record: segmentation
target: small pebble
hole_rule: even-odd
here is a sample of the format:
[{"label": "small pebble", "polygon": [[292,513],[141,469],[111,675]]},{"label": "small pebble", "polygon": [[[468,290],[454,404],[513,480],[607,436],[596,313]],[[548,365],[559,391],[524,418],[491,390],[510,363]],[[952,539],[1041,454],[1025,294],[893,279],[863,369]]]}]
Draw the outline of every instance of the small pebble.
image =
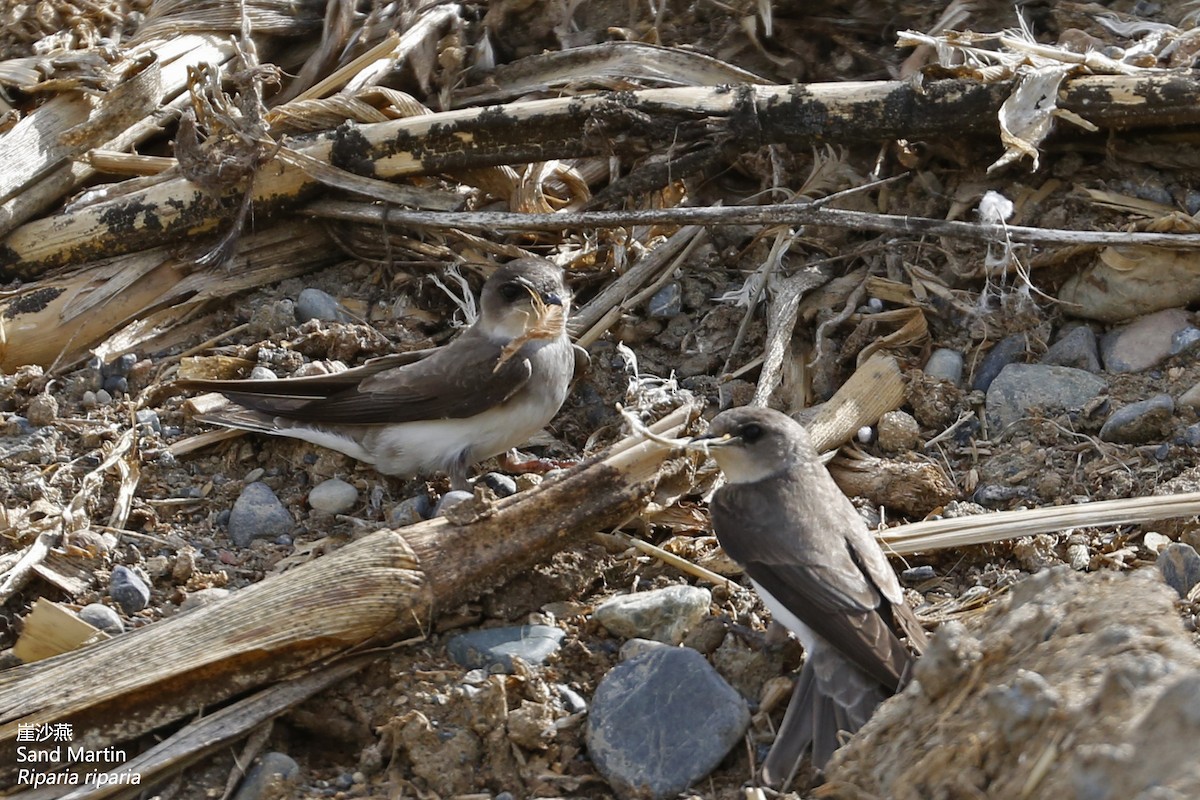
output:
[{"label": "small pebble", "polygon": [[918,583],[930,580],[936,577],[936,573],[933,567],[929,565],[921,565],[923,566],[911,567],[903,570],[900,577],[904,581],[910,583]]},{"label": "small pebble", "polygon": [[1080,325],[1071,329],[1049,348],[1041,360],[1043,364],[1057,365],[1081,369],[1094,373],[1101,370],[1097,340],[1094,331],[1086,325]]},{"label": "small pebble", "polygon": [[290,796],[292,788],[298,783],[300,776],[300,767],[292,758],[285,754],[277,752],[269,752],[264,755],[250,768],[231,800],[273,800],[277,798]]},{"label": "small pebble", "polygon": [[985,356],[976,373],[970,388],[974,391],[987,391],[993,381],[1005,367],[1018,361],[1026,352],[1026,343],[1024,334],[1014,334],[1006,337],[992,347]]},{"label": "small pebble", "polygon": [[247,547],[255,538],[272,539],[283,534],[291,533],[294,523],[291,515],[279,500],[271,488],[262,482],[251,482],[245,486],[235,502],[229,517],[228,532],[231,540],[237,547]]},{"label": "small pebble", "polygon": [[1160,551],[1156,562],[1167,584],[1176,590],[1181,597],[1187,597],[1189,593],[1200,581],[1200,555],[1191,545],[1180,542],[1176,542],[1167,546]]},{"label": "small pebble", "polygon": [[150,432],[161,433],[162,428],[159,416],[153,409],[141,409],[136,412],[135,417],[139,431],[144,434]]},{"label": "small pebble", "polygon": [[210,587],[188,593],[180,605],[180,610],[185,611],[195,608],[207,606],[230,595],[230,590],[223,587]]},{"label": "small pebble", "polygon": [[657,319],[668,319],[680,314],[682,309],[682,286],[677,282],[670,282],[651,297],[647,306],[649,317]]},{"label": "small pebble", "polygon": [[120,634],[125,630],[119,615],[111,608],[101,603],[91,603],[80,609],[77,614],[80,619],[100,630],[113,635]]},{"label": "small pebble", "polygon": [[43,427],[52,423],[58,418],[58,401],[51,395],[43,393],[35,396],[29,402],[26,414],[29,423],[35,427]]},{"label": "small pebble", "polygon": [[618,596],[606,601],[595,608],[593,618],[613,634],[626,638],[640,637],[674,645],[681,643],[689,630],[707,615],[712,598],[709,589],[686,585],[678,585],[648,591]]},{"label": "small pebble", "polygon": [[334,478],[325,481],[313,487],[308,496],[309,505],[314,509],[332,514],[344,514],[351,510],[358,502],[358,491],[355,486],[341,479]]},{"label": "small pebble", "polygon": [[1163,437],[1174,414],[1174,401],[1169,395],[1160,394],[1148,399],[1127,405],[1115,411],[1102,426],[1098,437],[1103,441],[1130,444],[1139,444],[1148,443]]},{"label": "small pebble", "polygon": [[334,322],[351,322],[352,317],[337,299],[322,290],[314,288],[306,288],[300,292],[294,306],[295,318],[300,322],[305,322],[313,319]]},{"label": "small pebble", "polygon": [[95,393],[96,401],[98,405],[102,406],[110,404],[112,401],[112,396],[107,390],[102,388]]},{"label": "small pebble", "polygon": [[392,527],[402,527],[416,523],[428,518],[432,515],[433,507],[427,495],[421,494],[406,499],[392,508],[388,513],[387,518],[388,524]]},{"label": "small pebble", "polygon": [[1200,329],[1190,326],[1177,332],[1173,335],[1170,350],[1170,355],[1175,355],[1191,348],[1198,342],[1200,342]]},{"label": "small pebble", "polygon": [[128,353],[120,356],[113,360],[108,366],[107,374],[111,375],[122,376],[127,376],[138,360],[137,355],[133,353]]},{"label": "small pebble", "polygon": [[433,516],[443,516],[448,509],[459,503],[472,498],[473,493],[462,490],[452,490],[443,495],[436,506]]},{"label": "small pebble", "polygon": [[117,565],[112,571],[109,587],[109,594],[127,615],[135,614],[145,608],[149,602],[150,596],[150,590],[146,583],[136,572],[122,565]]},{"label": "small pebble", "polygon": [[502,473],[490,472],[482,476],[480,480],[494,492],[499,497],[507,497],[517,493],[517,485],[515,480],[511,477]]},{"label": "small pebble", "polygon": [[128,381],[125,376],[111,375],[104,380],[103,388],[112,395],[124,394],[128,392]]},{"label": "small pebble", "polygon": [[1192,447],[1196,447],[1200,446],[1200,423],[1196,423],[1187,427],[1183,434],[1183,439],[1184,443]]},{"label": "small pebble", "polygon": [[452,637],[447,643],[447,651],[452,659],[461,666],[468,668],[482,668],[511,674],[515,668],[513,657],[519,658],[528,665],[536,666],[544,663],[549,656],[558,651],[566,634],[559,627],[544,625],[527,625],[501,628],[491,628],[472,631]]},{"label": "small pebble", "polygon": [[961,382],[963,371],[963,357],[958,351],[947,348],[940,348],[933,351],[924,368],[925,374],[957,385]]},{"label": "small pebble", "polygon": [[1090,554],[1086,545],[1081,543],[1074,543],[1067,546],[1067,560],[1072,569],[1076,571],[1086,571],[1090,564]]},{"label": "small pebble", "polygon": [[1138,372],[1151,369],[1169,356],[1176,334],[1190,327],[1190,316],[1184,309],[1168,309],[1143,316],[1131,323],[1108,333],[1102,339],[1100,349],[1105,369],[1110,372]]},{"label": "small pebble", "polygon": [[262,365],[256,365],[251,371],[249,378],[253,380],[276,380],[279,378],[274,371],[267,367]]},{"label": "small pebble", "polygon": [[264,476],[266,472],[264,468],[259,467],[253,469],[243,478],[243,482],[247,484],[253,483],[260,480]]},{"label": "small pebble", "polygon": [[859,428],[856,434],[856,438],[859,443],[866,444],[870,443],[875,435],[872,426],[867,425]]},{"label": "small pebble", "polygon": [[90,409],[95,408],[98,404],[96,391],[86,390],[83,394],[81,400],[81,404],[84,409]]}]

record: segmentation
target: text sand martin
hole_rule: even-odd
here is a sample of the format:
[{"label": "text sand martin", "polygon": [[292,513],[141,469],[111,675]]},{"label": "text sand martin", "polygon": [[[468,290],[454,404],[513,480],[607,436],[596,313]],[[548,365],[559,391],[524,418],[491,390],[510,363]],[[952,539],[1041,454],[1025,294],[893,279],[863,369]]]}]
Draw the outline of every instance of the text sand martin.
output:
[{"label": "text sand martin", "polygon": [[469,489],[468,467],[523,443],[548,424],[564,402],[575,369],[576,351],[565,331],[571,300],[560,269],[548,261],[526,257],[497,269],[483,284],[478,321],[449,344],[429,350],[381,357],[339,373],[277,380],[179,380],[181,388],[217,391],[238,405],[200,418],[205,421],[240,429],[300,439],[347,454],[389,475],[413,476],[437,472],[449,473],[453,489]]},{"label": "text sand martin", "polygon": [[822,770],[839,743],[839,732],[854,733],[865,723],[878,705],[905,685],[915,658],[902,640],[919,652],[927,642],[924,632],[905,600],[896,575],[860,515],[823,466],[804,428],[785,414],[769,409],[745,406],[720,413],[711,421],[709,433],[692,441],[707,443],[727,482],[714,493],[710,506],[713,529],[726,554],[742,565],[748,578],[775,620],[788,628],[804,646],[806,658],[781,726],[763,766],[763,782],[776,787],[788,781],[811,746],[813,767]]}]

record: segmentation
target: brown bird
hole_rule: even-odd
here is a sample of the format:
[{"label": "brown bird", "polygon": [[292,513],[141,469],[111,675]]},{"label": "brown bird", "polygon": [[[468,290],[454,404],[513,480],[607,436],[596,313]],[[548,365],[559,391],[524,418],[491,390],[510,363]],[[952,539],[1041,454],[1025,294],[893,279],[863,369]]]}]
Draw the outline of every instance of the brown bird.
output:
[{"label": "brown bird", "polygon": [[514,261],[496,270],[483,285],[479,320],[447,346],[374,359],[358,367],[333,374],[276,380],[179,380],[180,387],[220,392],[239,406],[200,418],[219,425],[305,440],[352,456],[385,474],[409,476],[439,472],[449,473],[453,489],[469,489],[468,467],[523,443],[549,423],[566,398],[578,356],[565,331],[571,300],[560,268],[542,259],[527,258]]},{"label": "brown bird", "polygon": [[693,440],[707,444],[727,480],[714,494],[710,506],[714,532],[725,551],[745,569],[746,575],[775,620],[788,628],[802,644],[807,656],[780,729],[762,768],[763,782],[775,787],[789,782],[810,747],[813,767],[822,770],[839,743],[839,732],[854,733],[865,723],[879,704],[906,684],[915,658],[901,638],[919,653],[927,641],[923,630],[905,601],[897,577],[859,514],[823,466],[803,427],[782,413],[765,408],[745,407],[723,411],[712,420],[708,434]]}]

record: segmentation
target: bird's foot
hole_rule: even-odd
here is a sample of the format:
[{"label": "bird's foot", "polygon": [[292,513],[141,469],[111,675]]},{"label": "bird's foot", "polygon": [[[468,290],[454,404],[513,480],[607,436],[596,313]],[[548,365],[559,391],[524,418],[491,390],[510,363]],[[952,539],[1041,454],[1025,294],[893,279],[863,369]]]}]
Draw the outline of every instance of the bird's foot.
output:
[{"label": "bird's foot", "polygon": [[565,469],[573,466],[578,462],[570,460],[544,459],[535,457],[525,458],[514,448],[500,457],[501,465],[506,472],[517,474],[544,474],[557,469]]}]

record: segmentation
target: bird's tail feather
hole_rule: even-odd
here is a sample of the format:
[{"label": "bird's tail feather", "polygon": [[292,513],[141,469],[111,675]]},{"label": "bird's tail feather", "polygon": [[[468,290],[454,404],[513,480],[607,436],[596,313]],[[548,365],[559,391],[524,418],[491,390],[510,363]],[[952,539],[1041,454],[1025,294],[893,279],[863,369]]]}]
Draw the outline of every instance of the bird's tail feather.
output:
[{"label": "bird's tail feather", "polygon": [[823,769],[840,743],[839,733],[853,734],[863,726],[887,695],[879,683],[849,663],[832,648],[815,647],[808,653],[774,743],[763,764],[762,776],[765,783],[771,787],[785,786],[791,779],[811,746],[813,768]]}]

